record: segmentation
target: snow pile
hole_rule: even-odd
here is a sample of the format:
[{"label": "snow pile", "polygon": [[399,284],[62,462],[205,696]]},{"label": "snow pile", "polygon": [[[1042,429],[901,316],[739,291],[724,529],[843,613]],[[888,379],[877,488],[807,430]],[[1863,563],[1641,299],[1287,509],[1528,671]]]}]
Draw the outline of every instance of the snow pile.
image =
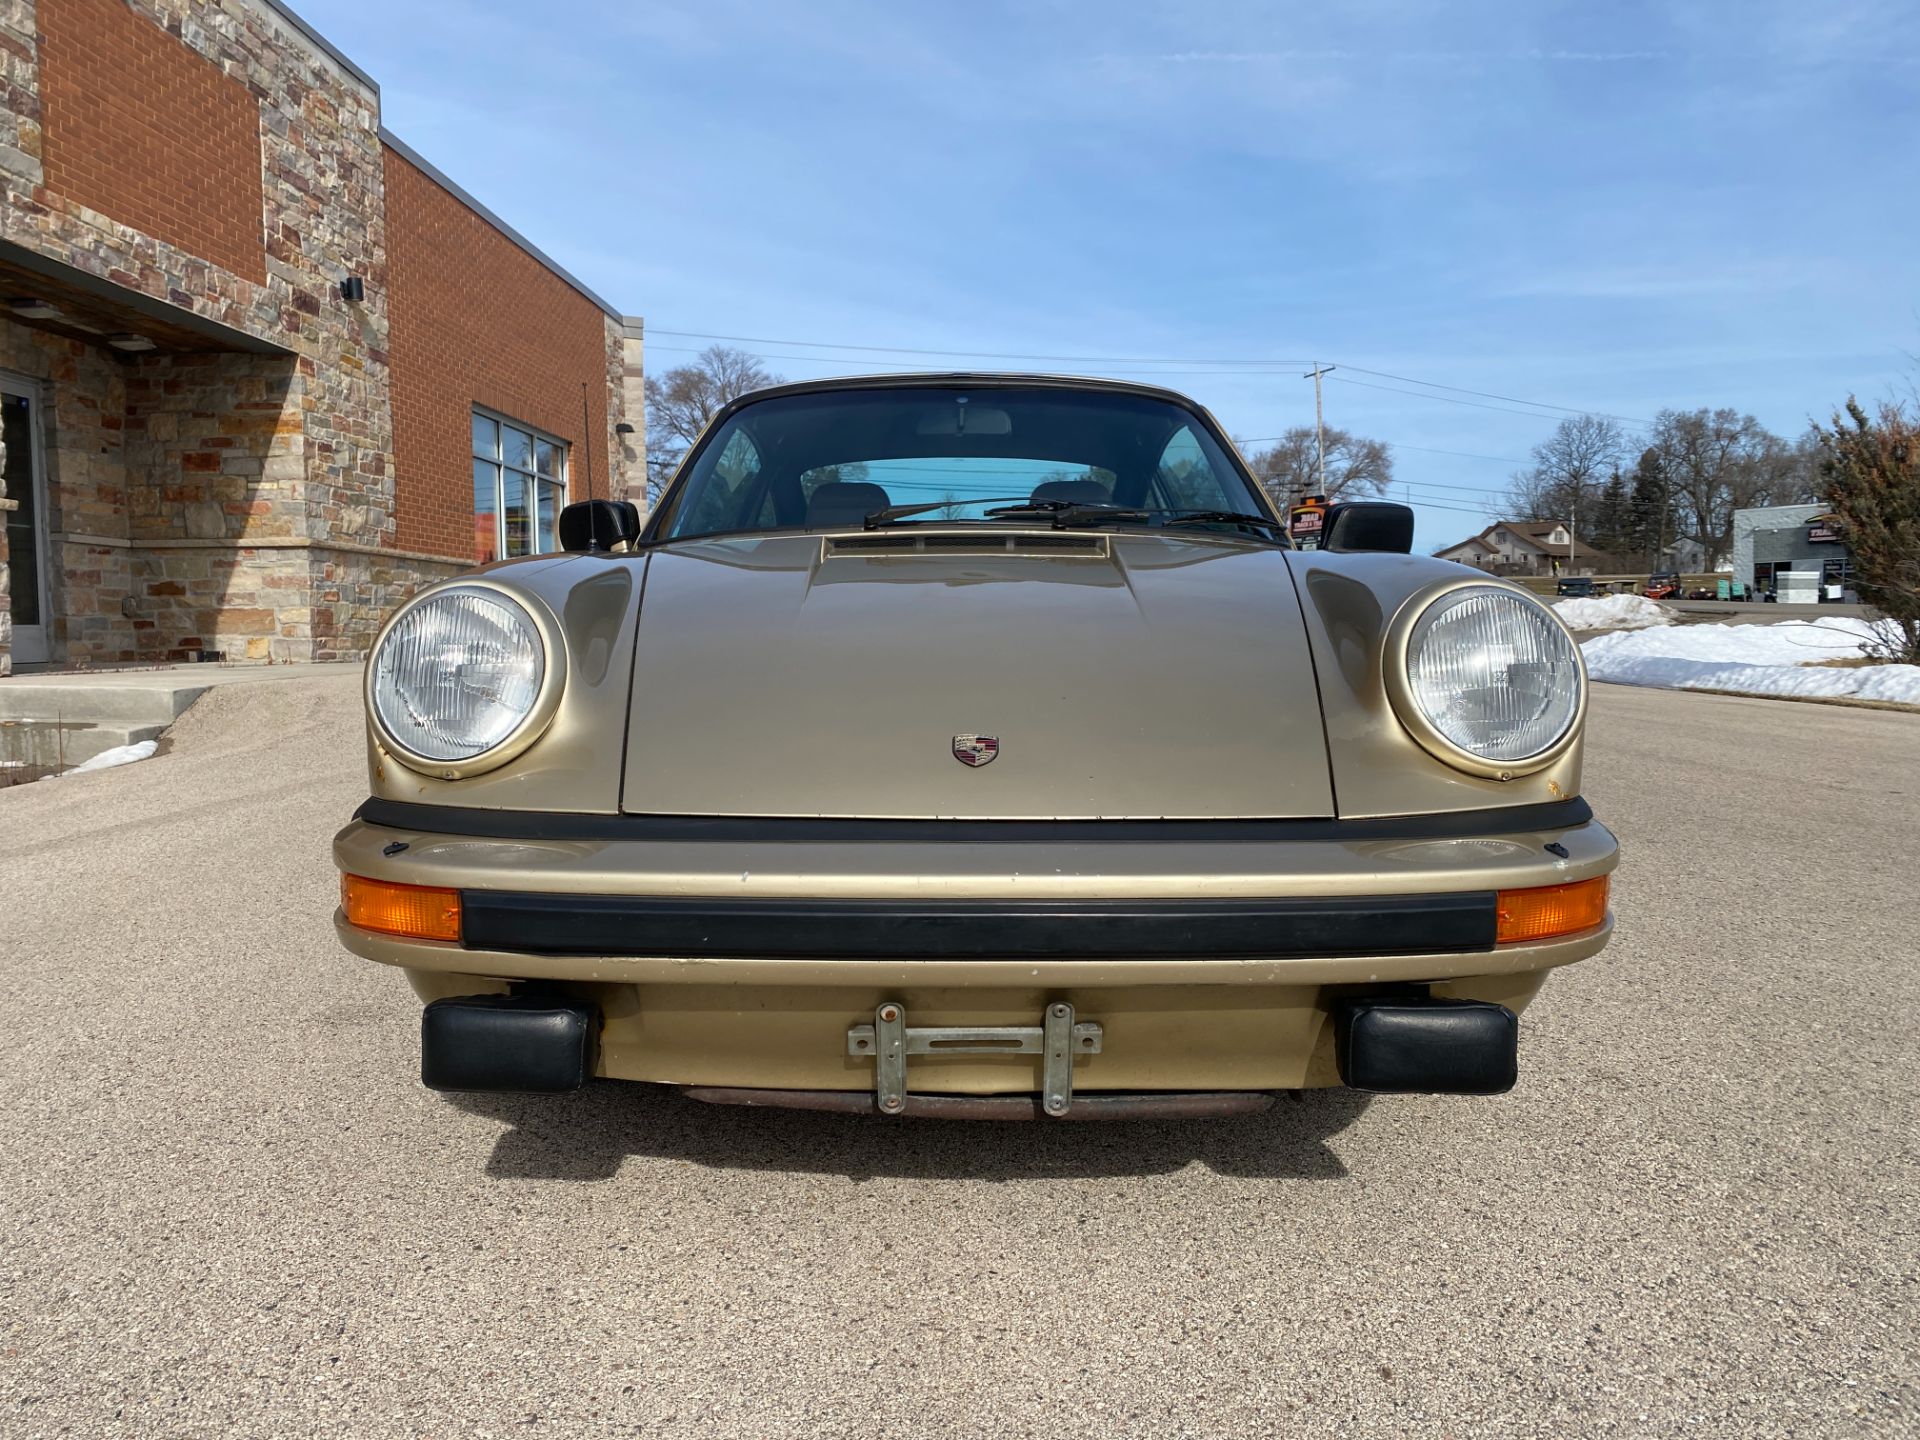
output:
[{"label": "snow pile", "polygon": [[1641,595],[1619,594],[1613,595],[1560,600],[1552,606],[1557,616],[1569,629],[1579,631],[1604,631],[1640,629],[1673,624],[1674,615],[1670,609]]},{"label": "snow pile", "polygon": [[1820,661],[1857,658],[1871,633],[1870,623],[1850,616],[1762,625],[1696,625],[1604,634],[1580,647],[1593,680],[1658,687],[1721,690],[1763,695],[1838,697],[1920,704],[1920,666],[1886,665],[1833,668],[1819,666]]},{"label": "snow pile", "polygon": [[105,769],[132,763],[149,758],[157,751],[158,741],[148,740],[110,748],[58,775],[45,777],[50,780]]}]

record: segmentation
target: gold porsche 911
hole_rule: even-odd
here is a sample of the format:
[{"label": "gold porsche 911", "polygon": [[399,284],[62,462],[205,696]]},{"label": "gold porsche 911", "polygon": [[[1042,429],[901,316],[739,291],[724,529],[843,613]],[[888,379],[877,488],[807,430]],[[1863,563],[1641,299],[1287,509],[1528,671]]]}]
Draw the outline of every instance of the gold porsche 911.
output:
[{"label": "gold porsche 911", "polygon": [[1616,844],[1580,794],[1586,675],[1567,630],[1521,588],[1410,553],[1412,513],[1383,503],[1336,504],[1321,517],[1318,549],[1299,549],[1213,418],[1184,397],[1145,385],[959,374],[841,380],[770,388],[730,404],[693,448],[649,521],[623,502],[585,501],[562,514],[563,553],[500,563],[423,591],[392,616],[365,672],[372,796],[334,841],[343,892],[335,926],[351,952],[402,969],[423,1001],[422,1080],[440,1090],[566,1091],[596,1076],[671,1084],[700,1099],[906,1115],[1041,1117],[1231,1114],[1300,1087],[1490,1094],[1515,1083],[1519,1012],[1552,971],[1605,945]]}]

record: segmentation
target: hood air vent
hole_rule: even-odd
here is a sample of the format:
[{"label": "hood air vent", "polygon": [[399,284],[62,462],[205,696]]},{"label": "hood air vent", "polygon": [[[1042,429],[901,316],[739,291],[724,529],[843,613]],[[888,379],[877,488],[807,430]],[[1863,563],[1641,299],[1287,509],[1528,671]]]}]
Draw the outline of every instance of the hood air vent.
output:
[{"label": "hood air vent", "polygon": [[1014,533],[1003,536],[969,533],[942,533],[926,535],[891,533],[827,539],[827,555],[915,554],[1022,555],[1075,555],[1099,558],[1108,555],[1107,537],[1094,535]]}]

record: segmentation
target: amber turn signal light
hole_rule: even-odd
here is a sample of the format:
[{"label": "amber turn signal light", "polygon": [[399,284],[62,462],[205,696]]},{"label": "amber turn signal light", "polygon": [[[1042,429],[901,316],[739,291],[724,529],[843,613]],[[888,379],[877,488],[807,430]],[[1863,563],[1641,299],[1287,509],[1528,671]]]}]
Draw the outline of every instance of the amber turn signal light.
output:
[{"label": "amber turn signal light", "polygon": [[458,942],[461,937],[461,897],[457,890],[383,882],[345,873],[341,878],[341,905],[349,924],[359,928],[403,937]]},{"label": "amber turn signal light", "polygon": [[1594,928],[1605,920],[1609,894],[1609,876],[1601,876],[1589,880],[1553,886],[1499,891],[1497,898],[1497,943],[1533,942],[1559,937]]}]

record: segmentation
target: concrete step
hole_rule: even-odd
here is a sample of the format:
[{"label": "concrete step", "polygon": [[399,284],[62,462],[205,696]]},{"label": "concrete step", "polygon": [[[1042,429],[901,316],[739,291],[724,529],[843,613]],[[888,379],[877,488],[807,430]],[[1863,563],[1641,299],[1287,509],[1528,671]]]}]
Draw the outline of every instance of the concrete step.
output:
[{"label": "concrete step", "polygon": [[159,737],[167,727],[161,724],[113,726],[30,720],[0,720],[0,766],[26,768],[32,775],[52,773],[71,768],[112,748]]},{"label": "concrete step", "polygon": [[71,723],[121,727],[164,726],[170,724],[210,687],[203,683],[183,682],[168,684],[116,684],[108,676],[85,684],[12,678],[0,683],[0,721],[21,720]]},{"label": "concrete step", "polygon": [[231,683],[304,683],[321,679],[337,683],[362,671],[360,662],[331,662],[313,665],[189,665],[133,667],[119,670],[75,671],[48,670],[0,679],[0,788],[61,768],[69,768],[112,747],[156,738],[211,687]]}]

